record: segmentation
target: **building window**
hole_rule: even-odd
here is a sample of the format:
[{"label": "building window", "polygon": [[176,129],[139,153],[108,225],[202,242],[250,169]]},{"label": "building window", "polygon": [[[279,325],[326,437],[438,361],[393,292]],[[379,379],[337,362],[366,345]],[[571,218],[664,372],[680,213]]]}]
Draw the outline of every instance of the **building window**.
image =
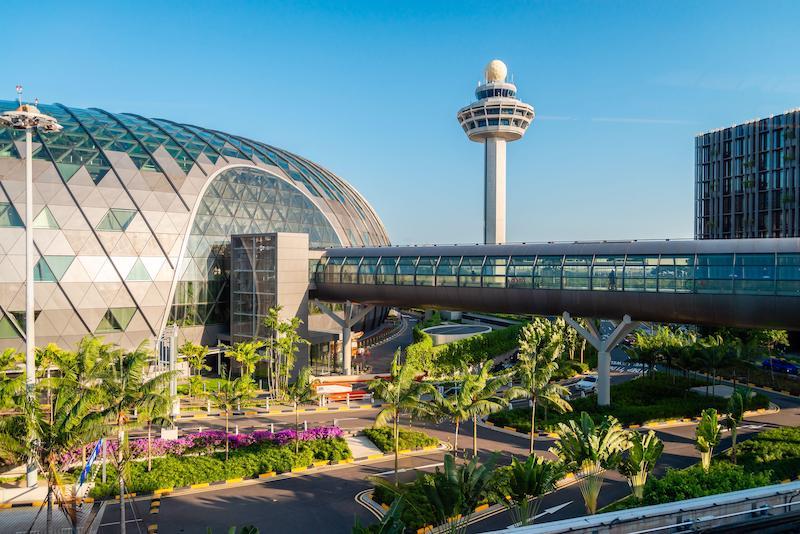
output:
[{"label": "building window", "polygon": [[106,214],[96,227],[97,230],[102,231],[116,231],[121,232],[126,230],[135,216],[137,212],[134,210],[111,208]]}]

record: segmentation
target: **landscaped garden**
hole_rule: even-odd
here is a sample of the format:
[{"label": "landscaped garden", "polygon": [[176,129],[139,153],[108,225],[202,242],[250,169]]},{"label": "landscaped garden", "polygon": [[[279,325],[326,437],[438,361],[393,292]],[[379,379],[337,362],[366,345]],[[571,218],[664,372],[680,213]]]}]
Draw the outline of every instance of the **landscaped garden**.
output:
[{"label": "landscaped garden", "polygon": [[[433,446],[438,444],[438,440],[422,432],[399,428],[398,433],[399,440],[398,445],[399,450],[418,449],[424,447]],[[392,452],[394,448],[392,429],[388,427],[379,427],[377,428],[368,428],[364,430],[364,434],[384,453]]]},{"label": "landscaped garden", "polygon": [[[703,381],[656,372],[653,376],[646,376],[620,384],[612,385],[611,390],[612,406],[598,407],[595,395],[570,401],[573,412],[559,413],[541,407],[537,409],[537,431],[552,431],[558,423],[573,419],[581,412],[586,412],[593,416],[614,415],[623,425],[642,424],[651,421],[698,417],[703,409],[711,407],[723,412],[728,401],[724,398],[692,392],[689,388],[706,385]],[[530,432],[531,408],[520,408],[493,413],[487,419],[495,425],[513,427],[522,432]],[[747,408],[751,410],[768,407],[769,399],[762,394],[758,393],[750,398]]]},{"label": "landscaped garden", "polygon": [[[152,492],[157,489],[168,488],[239,478],[251,478],[269,472],[286,472],[298,467],[307,467],[315,461],[338,461],[352,457],[339,427],[320,427],[297,433],[291,429],[277,432],[257,431],[250,434],[228,435],[229,455],[225,460],[226,434],[222,431],[208,431],[192,434],[173,440],[155,439],[148,444],[146,439],[131,440],[129,449],[134,461],[129,464],[130,481],[126,486],[126,491],[136,493]],[[119,488],[116,478],[116,474],[113,469],[107,484],[97,481],[91,492],[92,497],[106,497],[117,495]],[[117,442],[111,442],[108,453],[113,457],[117,450]],[[153,457],[151,470],[145,460],[149,455]],[[299,448],[296,454],[294,443],[299,438]]]}]

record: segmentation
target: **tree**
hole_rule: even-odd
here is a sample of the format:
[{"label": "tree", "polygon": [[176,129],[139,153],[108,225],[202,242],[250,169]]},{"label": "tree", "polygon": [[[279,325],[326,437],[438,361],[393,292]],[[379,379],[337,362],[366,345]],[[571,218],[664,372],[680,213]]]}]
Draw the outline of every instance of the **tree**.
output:
[{"label": "tree", "polygon": [[120,497],[120,529],[122,534],[126,532],[124,497],[125,493],[125,473],[130,457],[127,447],[127,429],[132,426],[132,414],[149,405],[155,405],[165,402],[171,402],[168,398],[168,386],[175,372],[165,372],[149,378],[147,372],[151,356],[144,341],[134,351],[125,352],[120,349],[114,349],[113,354],[115,360],[103,382],[103,394],[109,406],[103,412],[117,431],[118,447],[117,467]]},{"label": "tree", "polygon": [[301,369],[297,379],[286,388],[286,394],[289,401],[293,402],[295,415],[295,453],[299,453],[299,413],[298,406],[302,404],[310,402],[315,398],[316,394],[311,384],[310,380],[311,372],[310,368],[307,366]]},{"label": "tree", "polygon": [[201,375],[203,371],[211,370],[211,366],[207,365],[206,358],[209,351],[208,347],[192,343],[188,339],[178,350],[184,357],[190,368],[189,385],[189,394],[193,397],[199,395],[202,382]]},{"label": "tree", "polygon": [[452,455],[448,454],[444,457],[444,469],[440,471],[438,466],[434,475],[424,478],[422,486],[428,501],[433,510],[438,525],[448,525],[451,533],[465,533],[471,515],[480,502],[486,497],[491,489],[492,475],[494,469],[495,457],[490,458],[487,462],[479,466],[477,457],[473,457],[468,464],[457,465],[455,459]]},{"label": "tree", "polygon": [[267,376],[269,388],[279,392],[287,387],[290,374],[295,365],[296,357],[300,345],[309,345],[309,341],[301,337],[298,332],[303,322],[299,317],[293,317],[288,320],[282,320],[280,317],[281,305],[269,309],[268,314],[263,321],[264,326],[269,330],[270,334],[265,343],[268,359],[270,363]]},{"label": "tree", "polygon": [[531,400],[531,428],[529,453],[533,455],[536,433],[535,421],[538,402],[548,403],[560,411],[571,411],[571,406],[567,400],[569,392],[565,387],[551,382],[553,375],[558,369],[562,346],[560,334],[548,321],[537,318],[533,322],[524,326],[520,336],[520,350],[517,363],[514,369],[514,375],[521,382],[521,387],[512,389],[509,395],[516,397],[524,397]]},{"label": "tree", "polygon": [[701,419],[695,430],[696,434],[696,439],[695,448],[700,452],[701,458],[701,464],[704,471],[708,472],[713,454],[714,447],[720,442],[721,434],[717,411],[713,407],[703,411],[701,415]]},{"label": "tree", "polygon": [[737,443],[738,427],[741,425],[744,415],[747,399],[749,399],[749,391],[743,393],[735,389],[731,395],[727,407],[727,415],[724,421],[725,426],[730,430],[732,443],[731,448],[731,458],[733,463],[737,464]]},{"label": "tree", "polygon": [[758,346],[766,350],[770,359],[770,370],[771,380],[774,384],[774,372],[772,364],[772,358],[776,357],[782,348],[789,346],[788,333],[784,330],[758,330],[752,334],[752,341]]},{"label": "tree", "polygon": [[571,420],[566,423],[559,423],[557,433],[558,439],[550,451],[564,462],[566,469],[575,474],[588,514],[596,513],[598,496],[602,486],[604,469],[612,468],[618,463],[621,453],[628,448],[628,436],[616,418],[609,416],[604,417],[600,424],[596,424],[586,412],[582,412],[578,420]]},{"label": "tree", "polygon": [[77,523],[76,508],[68,506],[69,496],[65,494],[64,466],[61,461],[62,455],[73,451],[102,436],[105,430],[105,416],[98,408],[101,402],[101,392],[96,389],[77,396],[68,388],[55,389],[50,397],[50,403],[46,411],[37,399],[31,399],[22,387],[16,394],[17,411],[0,419],[0,455],[7,460],[18,461],[33,461],[38,465],[47,482],[47,532],[52,531],[53,500],[61,507],[75,527]]},{"label": "tree", "polygon": [[433,394],[434,389],[431,385],[415,381],[415,371],[412,365],[403,365],[399,364],[400,352],[399,348],[395,353],[391,366],[388,379],[377,378],[369,383],[368,388],[378,398],[383,401],[382,409],[376,415],[375,423],[377,427],[385,426],[391,422],[393,429],[395,485],[398,485],[399,445],[399,418],[402,413],[415,413],[420,411],[420,397],[425,393]]},{"label": "tree", "polygon": [[0,355],[0,409],[10,408],[18,402],[20,393],[24,390],[25,384],[25,374],[16,372],[19,371],[19,365],[24,359],[24,355],[11,348],[7,348]]},{"label": "tree", "polygon": [[404,506],[402,495],[397,495],[392,502],[381,518],[379,524],[366,527],[361,526],[360,521],[356,518],[355,523],[352,529],[352,534],[405,534],[406,527],[402,520],[402,514]]},{"label": "tree", "polygon": [[643,364],[647,367],[647,374],[652,377],[654,369],[659,359],[661,344],[656,336],[647,334],[641,331],[635,331],[633,334],[634,340],[632,344],[624,349],[630,360],[636,362]]},{"label": "tree", "polygon": [[558,462],[548,461],[531,453],[524,462],[519,462],[516,458],[512,458],[508,495],[509,499],[506,505],[511,514],[514,525],[524,526],[534,523],[540,504],[540,497],[555,490],[558,482],[565,474],[564,466]]},{"label": "tree", "polygon": [[[716,378],[717,370],[727,366],[731,363],[731,352],[729,347],[721,335],[717,334],[702,339],[695,345],[696,355],[699,362],[706,372],[711,378],[711,396],[715,395]],[[708,385],[707,388],[706,394],[708,394]]]},{"label": "tree", "polygon": [[485,361],[476,374],[467,374],[463,384],[466,412],[471,416],[473,424],[473,456],[477,456],[478,452],[477,435],[477,418],[505,409],[509,406],[509,401],[518,390],[511,388],[504,392],[499,391],[509,383],[510,374],[490,375],[493,364],[492,360]]},{"label": "tree", "polygon": [[619,472],[627,478],[633,496],[637,499],[641,499],[648,475],[654,468],[664,449],[664,443],[656,436],[655,431],[651,430],[646,434],[635,431],[629,432],[629,441],[630,447],[619,465]]},{"label": "tree", "polygon": [[238,377],[234,380],[230,380],[230,371],[228,372],[228,380],[221,383],[219,389],[210,391],[209,396],[213,405],[225,415],[225,432],[226,436],[225,445],[225,460],[228,461],[229,451],[229,420],[231,413],[250,397],[251,393],[251,389],[249,381],[242,377]]},{"label": "tree", "polygon": [[454,392],[447,396],[443,396],[435,389],[433,400],[430,407],[433,417],[440,419],[448,420],[454,423],[455,427],[454,438],[454,453],[458,455],[458,443],[460,423],[466,420],[470,417],[469,408],[471,405],[471,400],[468,396],[466,387],[467,375],[463,375],[455,381]]},{"label": "tree", "polygon": [[146,453],[147,459],[147,472],[151,471],[152,467],[152,456],[151,452],[152,436],[152,428],[153,424],[161,426],[171,426],[172,422],[169,416],[173,399],[167,394],[152,397],[145,403],[138,407],[136,420],[139,425],[145,425],[147,429],[147,449]]},{"label": "tree", "polygon": [[224,347],[228,356],[239,363],[241,367],[241,376],[247,380],[252,382],[252,377],[258,363],[264,360],[264,356],[258,351],[266,344],[262,341],[248,341],[244,342],[239,342],[230,347]]}]

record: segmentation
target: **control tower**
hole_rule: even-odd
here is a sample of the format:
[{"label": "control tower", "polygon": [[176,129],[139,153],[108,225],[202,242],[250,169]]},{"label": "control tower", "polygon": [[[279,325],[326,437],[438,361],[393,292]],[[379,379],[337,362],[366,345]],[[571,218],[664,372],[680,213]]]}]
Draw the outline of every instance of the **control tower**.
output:
[{"label": "control tower", "polygon": [[470,140],[484,144],[485,156],[484,172],[485,176],[484,236],[485,244],[498,244],[506,241],[506,143],[520,139],[534,118],[534,108],[516,98],[516,86],[506,81],[507,67],[501,60],[493,59],[485,68],[485,81],[476,88],[476,101],[458,111],[457,118]]}]

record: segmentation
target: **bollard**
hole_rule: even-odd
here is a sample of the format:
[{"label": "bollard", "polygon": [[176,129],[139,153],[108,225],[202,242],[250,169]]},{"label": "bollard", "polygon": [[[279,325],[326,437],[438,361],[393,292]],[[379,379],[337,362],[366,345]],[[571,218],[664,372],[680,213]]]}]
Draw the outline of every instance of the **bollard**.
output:
[{"label": "bollard", "polygon": [[239,433],[239,429],[238,425],[239,424],[235,425],[235,435],[238,435]]},{"label": "bollard", "polygon": [[259,390],[263,390],[262,383],[262,379],[259,379]]},{"label": "bollard", "polygon": [[270,407],[270,403],[269,398],[268,396],[265,400],[266,410],[269,411]]},{"label": "bollard", "polygon": [[346,405],[349,410],[350,407],[350,393],[347,393],[346,396]]},{"label": "bollard", "polygon": [[210,399],[207,399],[207,413],[210,413],[211,411],[211,403]]},{"label": "bollard", "polygon": [[274,423],[270,423],[270,432],[274,434]]},{"label": "bollard", "polygon": [[303,423],[304,429],[304,431],[307,431],[308,429],[307,421],[305,419]]},{"label": "bollard", "polygon": [[241,411],[241,406],[240,401],[237,401],[237,411]]}]

